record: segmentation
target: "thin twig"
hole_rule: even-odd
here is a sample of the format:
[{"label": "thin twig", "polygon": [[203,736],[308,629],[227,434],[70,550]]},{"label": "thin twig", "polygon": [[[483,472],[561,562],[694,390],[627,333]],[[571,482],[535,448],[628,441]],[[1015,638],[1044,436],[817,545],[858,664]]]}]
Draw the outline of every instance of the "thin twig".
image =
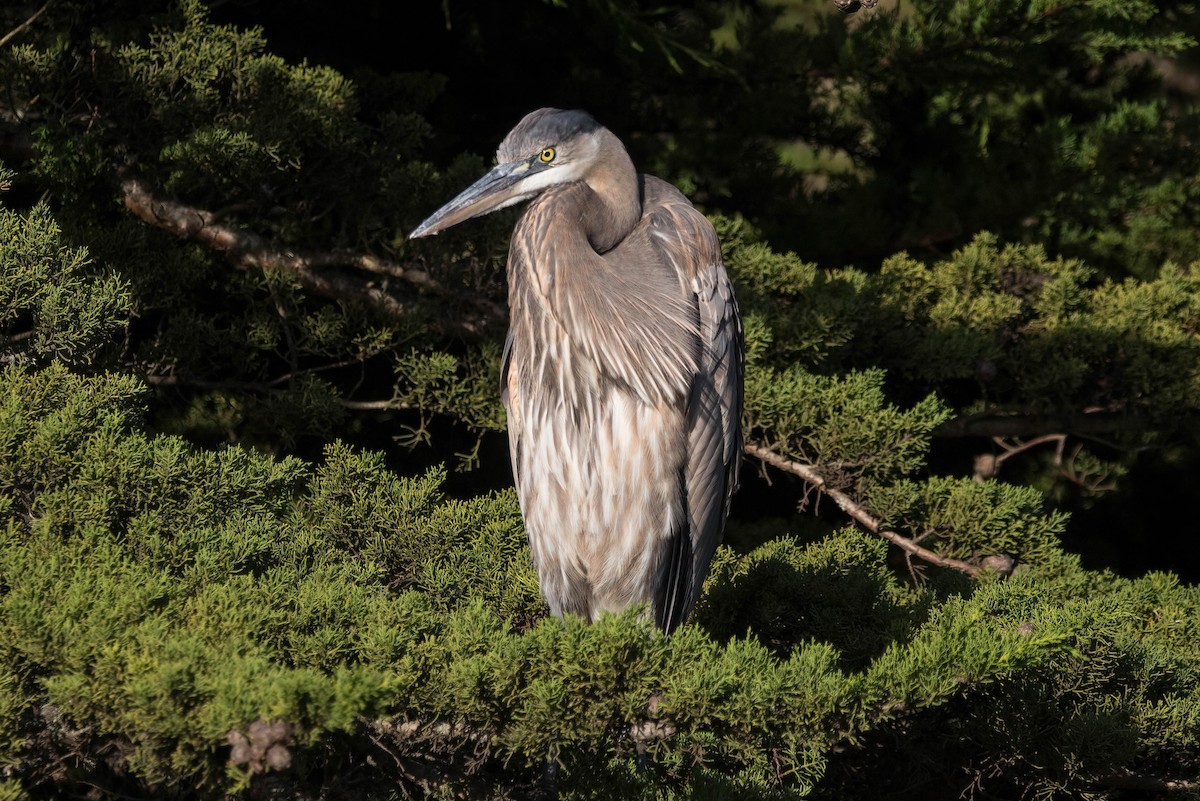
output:
[{"label": "thin twig", "polygon": [[[798,476],[821,493],[829,497],[847,514],[866,529],[880,536],[902,549],[905,553],[937,566],[954,569],[973,577],[978,576],[982,569],[980,565],[942,555],[921,546],[911,539],[885,528],[881,522],[845,493],[829,485],[814,466],[794,461],[760,444],[747,442],[744,447],[745,452],[777,468]],[[1010,572],[1013,566],[1008,557],[988,557],[980,562],[984,566],[998,569],[1002,572]]]},{"label": "thin twig", "polygon": [[37,333],[36,329],[31,329],[22,331],[9,335],[6,339],[9,344],[14,344],[22,342],[35,336]]},{"label": "thin twig", "polygon": [[228,379],[218,381],[208,380],[198,377],[182,376],[170,370],[166,372],[155,372],[152,368],[142,376],[147,383],[156,386],[187,386],[205,389],[248,391],[266,394],[282,384],[288,383],[304,376],[364,363],[362,357],[353,357],[342,360],[298,369],[270,379],[258,382],[232,380]]},{"label": "thin twig", "polygon": [[1067,436],[1061,433],[1043,435],[1022,443],[1011,444],[1003,437],[993,437],[993,440],[998,447],[1002,448],[1004,452],[995,457],[995,463],[997,468],[1005,461],[1011,457],[1049,442],[1056,442],[1057,465],[1061,465],[1062,448]]},{"label": "thin twig", "polygon": [[344,408],[359,411],[411,410],[417,407],[409,403],[392,399],[383,401],[363,401],[341,400],[340,405]]},{"label": "thin twig", "polygon": [[15,28],[0,38],[0,47],[4,46],[34,23],[49,7],[54,0],[48,0],[45,4],[26,20]]},{"label": "thin twig", "polygon": [[364,361],[363,357],[356,356],[330,363],[298,369],[267,381],[266,386],[272,386],[289,382],[305,375],[356,365],[361,365]]},{"label": "thin twig", "polygon": [[146,382],[153,386],[176,387],[191,387],[207,390],[223,390],[267,394],[274,391],[274,382],[269,383],[233,380],[212,381],[196,377],[185,377],[174,373],[160,374],[149,373],[143,376]]},{"label": "thin twig", "polygon": [[1076,469],[1075,463],[1083,449],[1083,444],[1076,445],[1067,456],[1066,449],[1068,435],[1064,433],[1044,434],[1024,442],[1009,442],[1007,437],[999,436],[992,437],[993,443],[1004,452],[998,454],[982,453],[975,457],[975,478],[980,481],[997,477],[1005,460],[1042,445],[1050,443],[1055,443],[1054,464],[1058,475],[1090,492],[1099,493],[1115,489],[1116,485],[1115,481],[1106,481],[1104,476],[1092,478]]}]

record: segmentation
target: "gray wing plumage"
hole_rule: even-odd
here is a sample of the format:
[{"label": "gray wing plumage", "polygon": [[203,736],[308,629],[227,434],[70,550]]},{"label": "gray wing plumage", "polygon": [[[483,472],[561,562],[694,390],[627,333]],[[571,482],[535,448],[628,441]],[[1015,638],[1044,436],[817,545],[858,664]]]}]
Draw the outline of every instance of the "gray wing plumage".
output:
[{"label": "gray wing plumage", "polygon": [[651,241],[658,247],[664,259],[674,267],[685,287],[693,295],[698,335],[698,364],[687,403],[687,460],[680,479],[685,496],[689,530],[680,530],[668,545],[660,575],[659,593],[655,606],[659,625],[668,633],[686,617],[698,598],[713,555],[722,536],[731,498],[738,485],[742,446],[740,422],[742,406],[743,334],[731,283],[722,263],[720,245],[712,225],[674,187],[648,176],[645,180],[645,202]]}]

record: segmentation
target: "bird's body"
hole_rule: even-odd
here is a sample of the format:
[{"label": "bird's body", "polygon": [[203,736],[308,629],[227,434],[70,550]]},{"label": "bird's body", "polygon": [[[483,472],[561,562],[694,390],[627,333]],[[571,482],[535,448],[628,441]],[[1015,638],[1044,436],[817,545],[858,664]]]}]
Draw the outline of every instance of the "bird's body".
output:
[{"label": "bird's body", "polygon": [[[589,619],[639,603],[649,603],[656,622],[668,632],[680,623],[694,605],[722,530],[741,461],[742,338],[740,321],[713,227],[674,187],[654,177],[638,175],[619,140],[584,113],[544,109],[527,116],[500,145],[499,167],[413,232],[420,236],[501,206],[532,198],[514,231],[508,261],[510,324],[502,377],[514,478],[542,590],[554,614],[572,612]],[[510,180],[496,190],[498,171]]]}]

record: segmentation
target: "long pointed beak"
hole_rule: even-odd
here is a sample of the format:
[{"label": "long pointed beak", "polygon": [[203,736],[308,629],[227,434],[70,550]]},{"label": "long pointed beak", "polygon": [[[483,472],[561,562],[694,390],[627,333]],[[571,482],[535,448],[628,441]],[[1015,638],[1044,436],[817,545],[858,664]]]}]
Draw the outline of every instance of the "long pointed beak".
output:
[{"label": "long pointed beak", "polygon": [[480,216],[526,199],[533,194],[527,190],[522,191],[521,182],[530,175],[530,166],[526,161],[499,164],[473,184],[434,213],[409,234],[410,239],[436,234],[465,220]]}]

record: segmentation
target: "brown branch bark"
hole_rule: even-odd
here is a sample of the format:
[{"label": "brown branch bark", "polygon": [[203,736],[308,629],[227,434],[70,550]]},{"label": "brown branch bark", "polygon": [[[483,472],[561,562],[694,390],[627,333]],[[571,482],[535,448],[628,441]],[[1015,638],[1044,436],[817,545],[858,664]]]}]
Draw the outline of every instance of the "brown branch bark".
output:
[{"label": "brown branch bark", "polygon": [[31,26],[51,5],[52,0],[48,0],[45,4],[22,23],[0,38],[0,47],[6,46],[9,42]]},{"label": "brown branch bark", "polygon": [[966,561],[944,556],[921,546],[912,539],[885,528],[882,523],[848,495],[840,490],[829,485],[814,466],[792,460],[760,444],[747,442],[744,448],[745,452],[777,468],[801,478],[815,489],[831,499],[848,515],[860,525],[897,546],[908,555],[937,566],[954,569],[973,577],[977,576],[985,569],[992,569],[1007,576],[1016,567],[1012,557],[1001,555],[988,556],[978,560]]},{"label": "brown branch bark", "polygon": [[402,410],[412,410],[415,408],[412,404],[393,399],[391,400],[369,401],[360,401],[344,400],[339,404],[344,408],[357,411],[379,411]]},{"label": "brown branch bark", "polygon": [[[238,269],[280,270],[293,276],[307,292],[334,300],[362,303],[397,317],[413,314],[421,305],[411,300],[401,300],[376,283],[375,275],[402,281],[414,288],[463,302],[471,311],[458,315],[452,320],[436,321],[431,326],[443,333],[476,337],[491,329],[501,330],[507,321],[504,309],[486,298],[466,295],[446,288],[424,270],[408,267],[367,254],[339,253],[302,253],[281,249],[264,237],[220,222],[214,213],[157,195],[141,179],[126,176],[120,184],[125,206],[143,221],[185,240],[198,243],[222,254]],[[368,276],[348,274],[337,267],[351,268]]]}]

